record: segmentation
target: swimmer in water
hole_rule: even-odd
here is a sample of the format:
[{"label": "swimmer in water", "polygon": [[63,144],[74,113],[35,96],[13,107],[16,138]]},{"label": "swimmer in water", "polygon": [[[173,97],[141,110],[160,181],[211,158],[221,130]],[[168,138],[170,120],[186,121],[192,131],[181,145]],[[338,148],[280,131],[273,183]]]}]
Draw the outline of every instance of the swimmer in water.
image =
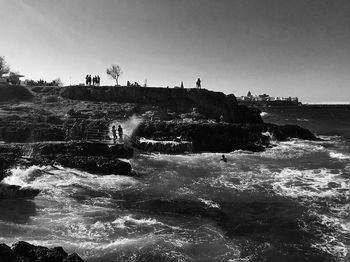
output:
[{"label": "swimmer in water", "polygon": [[225,155],[222,155],[222,158],[219,160],[225,162],[226,164],[227,160],[227,157],[226,159]]}]

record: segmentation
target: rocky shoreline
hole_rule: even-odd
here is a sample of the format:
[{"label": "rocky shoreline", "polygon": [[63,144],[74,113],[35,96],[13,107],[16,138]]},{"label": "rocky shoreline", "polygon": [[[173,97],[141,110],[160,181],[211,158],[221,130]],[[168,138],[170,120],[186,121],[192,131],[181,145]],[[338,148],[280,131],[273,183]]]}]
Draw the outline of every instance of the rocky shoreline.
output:
[{"label": "rocky shoreline", "polygon": [[[11,143],[0,144],[0,199],[31,199],[40,194],[39,190],[10,185],[1,182],[9,173],[9,169],[18,166],[29,167],[35,165],[60,165],[64,167],[73,168],[96,174],[107,175],[111,174],[127,176],[138,176],[127,160],[133,157],[135,149],[150,152],[173,154],[212,152],[230,152],[235,150],[262,151],[272,146],[271,140],[282,141],[293,138],[312,140],[319,140],[311,131],[296,125],[287,125],[281,126],[262,122],[258,109],[252,109],[238,105],[234,95],[227,96],[222,93],[205,90],[187,90],[156,88],[95,87],[91,88],[73,86],[64,88],[60,93],[55,88],[34,88],[24,97],[25,103],[5,103],[0,106],[0,140]],[[122,115],[129,117],[136,113],[143,119],[124,144],[108,145],[100,142],[78,141],[65,141],[65,130],[77,119],[89,119],[91,126],[103,127],[104,131],[108,130],[110,122],[101,119],[118,119]],[[76,253],[69,255],[61,248],[48,248],[29,244],[21,241],[10,247],[5,244],[0,244],[0,261],[18,262],[22,261],[33,262],[39,261],[76,262],[83,261]],[[156,205],[158,210],[173,209],[171,203],[145,203],[150,206]],[[221,220],[217,222],[229,228],[233,221]],[[205,212],[189,205],[190,212],[205,213]],[[217,218],[227,216],[209,212],[208,216]],[[118,112],[113,108],[104,111],[103,107],[120,106]],[[134,201],[125,201],[123,205],[131,205]],[[62,103],[67,107],[61,111]],[[158,120],[152,120],[155,115]],[[150,102],[158,106],[149,105]],[[34,98],[33,102],[27,101]]]},{"label": "rocky shoreline", "polygon": [[3,262],[64,262],[82,262],[84,261],[77,253],[67,254],[62,247],[49,248],[41,246],[36,246],[29,243],[22,241],[18,241],[20,242],[15,243],[10,247],[2,242],[0,245],[0,261]]}]

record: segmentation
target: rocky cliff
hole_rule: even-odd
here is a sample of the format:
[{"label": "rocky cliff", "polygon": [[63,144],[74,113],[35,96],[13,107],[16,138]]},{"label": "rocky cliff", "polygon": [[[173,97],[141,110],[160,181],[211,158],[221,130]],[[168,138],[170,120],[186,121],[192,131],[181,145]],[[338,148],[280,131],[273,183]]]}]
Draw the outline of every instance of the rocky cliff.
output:
[{"label": "rocky cliff", "polygon": [[226,96],[224,93],[211,91],[204,89],[165,88],[147,87],[104,86],[97,87],[75,86],[67,86],[62,89],[60,96],[71,99],[97,101],[107,101],[125,103],[125,102],[143,104],[149,104],[158,106],[159,110],[176,112],[177,114],[192,112],[193,108],[196,108],[197,112],[203,115],[207,118],[219,120],[222,115],[225,121],[235,123],[249,122],[250,123],[261,123],[262,121],[258,110],[249,108],[244,106],[238,106],[235,96],[233,95]]}]

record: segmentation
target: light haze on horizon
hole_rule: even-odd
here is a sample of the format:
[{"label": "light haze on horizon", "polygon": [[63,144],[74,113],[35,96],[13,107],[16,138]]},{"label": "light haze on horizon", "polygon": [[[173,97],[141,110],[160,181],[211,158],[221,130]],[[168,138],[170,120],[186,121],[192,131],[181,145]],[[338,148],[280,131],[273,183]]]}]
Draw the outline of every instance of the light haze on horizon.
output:
[{"label": "light haze on horizon", "polygon": [[196,79],[200,76],[203,88],[237,95],[246,95],[249,90],[254,94],[268,93],[272,96],[297,96],[303,102],[350,102],[350,0],[344,0],[142,0],[66,0],[56,1],[34,0],[0,0],[0,55],[4,56],[13,71],[18,71],[29,79],[42,79],[50,81],[59,76],[65,85],[83,83],[86,74],[101,75],[101,85],[113,85],[115,82],[107,77],[106,68],[112,64],[119,64],[123,71],[120,81],[123,85],[128,81],[143,84],[146,78],[149,86],[179,86],[183,80],[185,87],[194,87]]}]

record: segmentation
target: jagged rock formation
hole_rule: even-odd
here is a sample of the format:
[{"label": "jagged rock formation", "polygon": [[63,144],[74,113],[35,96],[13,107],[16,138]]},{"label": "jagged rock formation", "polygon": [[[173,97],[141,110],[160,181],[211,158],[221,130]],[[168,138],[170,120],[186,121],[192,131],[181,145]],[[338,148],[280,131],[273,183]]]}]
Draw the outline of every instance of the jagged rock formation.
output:
[{"label": "jagged rock formation", "polygon": [[19,241],[10,247],[5,244],[0,244],[0,262],[61,262],[83,262],[83,261],[76,252],[69,255],[64,251],[62,247],[55,247],[50,249],[46,247],[40,246],[31,245],[31,244],[23,241]]},{"label": "jagged rock formation", "polygon": [[[1,180],[6,175],[5,170],[11,166],[18,165],[28,166],[35,165],[44,165],[59,164],[68,167],[81,169],[88,172],[106,174],[132,175],[131,171],[132,169],[130,163],[121,160],[118,158],[131,158],[133,155],[133,149],[129,147],[119,144],[111,146],[101,143],[79,142],[57,142],[41,142],[41,143],[6,145],[0,145],[0,169],[3,165],[3,171],[0,175]],[[16,152],[16,155],[11,155],[12,151]],[[21,158],[22,154],[27,156],[25,158]]]},{"label": "jagged rock formation", "polygon": [[200,152],[204,151],[211,152],[228,152],[239,149],[253,151],[261,151],[269,145],[270,136],[263,133],[268,132],[277,140],[282,141],[291,138],[297,138],[311,140],[317,140],[317,138],[308,130],[295,125],[280,126],[272,124],[239,124],[219,123],[197,122],[161,121],[145,121],[137,128],[133,134],[134,139],[142,137],[159,141],[167,141],[181,138],[181,140],[192,142],[193,152]]},{"label": "jagged rock formation", "polygon": [[97,87],[75,86],[68,86],[62,89],[61,96],[72,99],[96,101],[111,101],[124,103],[125,102],[157,105],[160,110],[166,111],[170,110],[179,114],[191,112],[193,108],[197,109],[198,113],[202,114],[207,118],[218,120],[222,114],[226,121],[230,122],[239,123],[247,122],[254,123],[261,123],[262,121],[258,110],[249,108],[244,106],[238,106],[234,95],[226,96],[224,93],[211,91],[204,89],[178,89],[174,88],[138,87],[106,86]]},{"label": "jagged rock formation", "polygon": [[118,158],[131,158],[133,155],[133,150],[123,145],[116,145],[110,146],[100,143],[78,142],[71,142],[69,143],[37,143],[32,145],[32,156],[35,160],[40,162],[41,164],[45,163],[52,164],[56,163],[68,167],[82,169],[82,170],[94,173],[110,174],[131,175],[131,171],[132,169],[130,163],[121,160]]}]

